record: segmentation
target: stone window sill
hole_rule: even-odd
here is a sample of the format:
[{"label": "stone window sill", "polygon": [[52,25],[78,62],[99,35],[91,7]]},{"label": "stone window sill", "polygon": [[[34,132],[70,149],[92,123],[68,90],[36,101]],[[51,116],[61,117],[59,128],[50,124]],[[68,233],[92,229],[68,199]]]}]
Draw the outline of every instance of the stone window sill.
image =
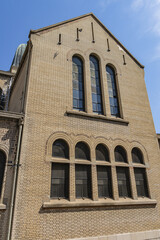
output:
[{"label": "stone window sill", "polygon": [[6,205],[1,203],[0,204],[0,210],[6,210]]},{"label": "stone window sill", "polygon": [[152,199],[147,198],[143,198],[136,200],[131,199],[127,198],[129,199],[121,199],[117,201],[110,199],[103,200],[105,199],[101,199],[98,201],[93,201],[89,199],[85,199],[83,200],[79,199],[74,202],[71,202],[65,199],[57,200],[51,200],[48,202],[44,202],[42,206],[42,208],[46,209],[49,208],[68,208],[89,207],[108,207],[118,206],[116,207],[123,206],[131,206],[136,205],[134,206],[141,205],[156,205],[157,203],[157,201]]},{"label": "stone window sill", "polygon": [[108,122],[120,124],[127,125],[130,123],[128,121],[120,118],[112,117],[108,117],[103,115],[99,115],[92,113],[88,113],[80,111],[72,110],[67,110],[66,113],[69,117],[71,115],[75,116],[79,116],[92,119],[95,119]]}]

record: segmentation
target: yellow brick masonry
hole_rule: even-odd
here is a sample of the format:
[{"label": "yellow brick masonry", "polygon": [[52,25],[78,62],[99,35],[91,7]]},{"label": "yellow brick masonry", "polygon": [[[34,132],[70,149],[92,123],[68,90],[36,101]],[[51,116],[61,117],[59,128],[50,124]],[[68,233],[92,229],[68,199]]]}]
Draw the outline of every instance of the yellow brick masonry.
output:
[{"label": "yellow brick masonry", "polygon": [[[33,44],[29,80],[25,121],[21,149],[20,161],[22,165],[19,171],[14,219],[13,226],[12,240],[55,240],[81,238],[104,236],[115,234],[139,232],[160,229],[160,166],[158,145],[144,80],[144,71],[112,38],[91,15],[36,34],[31,34],[31,40]],[[93,202],[99,202],[97,195],[95,165],[95,148],[97,141],[106,143],[111,153],[111,161],[114,165],[114,147],[118,144],[124,146],[127,151],[130,166],[132,165],[130,152],[133,146],[139,146],[144,154],[149,184],[150,198],[157,201],[157,205],[141,204],[137,205],[97,206],[92,204],[86,207],[77,207],[77,202],[75,198],[74,147],[77,141],[85,141],[90,145],[92,159],[93,191]],[[84,60],[86,112],[92,116],[91,83],[90,79],[89,56],[92,52],[99,58],[102,87],[104,111],[106,117],[111,118],[105,66],[109,63],[116,67],[121,111],[121,115],[129,124],[90,117],[65,113],[72,110],[72,55],[79,54]],[[76,207],[54,208],[43,208],[43,204],[50,201],[51,164],[52,158],[49,150],[52,142],[59,137],[68,139],[71,151],[70,159],[71,163],[70,174],[70,200]],[[118,195],[115,166],[112,170],[113,177],[114,201],[122,202]],[[133,167],[130,168],[132,183],[133,201],[137,199],[136,190],[133,173]],[[14,87],[10,109],[15,106],[16,86]],[[76,28],[82,28],[79,42],[76,41]],[[95,43],[92,42],[91,22],[93,22],[95,39]],[[62,34],[62,44],[58,45],[58,35]],[[107,52],[107,38],[109,39],[111,52]],[[123,65],[123,55],[125,55],[127,65]]]}]

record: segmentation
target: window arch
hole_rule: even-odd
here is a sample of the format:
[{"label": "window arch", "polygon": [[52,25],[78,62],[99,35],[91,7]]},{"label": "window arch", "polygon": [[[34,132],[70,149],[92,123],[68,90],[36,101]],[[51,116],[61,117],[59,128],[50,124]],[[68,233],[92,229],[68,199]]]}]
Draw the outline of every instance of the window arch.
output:
[{"label": "window arch", "polygon": [[115,161],[118,162],[122,162],[127,163],[127,155],[125,149],[121,146],[116,146],[115,151],[114,149],[115,157]]},{"label": "window arch", "polygon": [[6,156],[3,151],[0,150],[0,197],[1,199],[2,189],[4,176],[6,161]]},{"label": "window arch", "polygon": [[109,153],[107,148],[102,144],[98,144],[96,147],[96,160],[103,161],[109,161]]},{"label": "window arch", "polygon": [[61,139],[58,139],[53,143],[52,148],[52,155],[53,157],[64,158],[69,159],[69,148],[68,144],[65,140]]},{"label": "window arch", "polygon": [[95,56],[91,55],[90,56],[90,66],[91,82],[92,99],[92,102],[93,112],[100,114],[104,114],[103,113],[102,99],[101,88],[100,76],[99,67],[99,62],[97,58]]},{"label": "window arch", "polygon": [[118,100],[117,88],[116,83],[115,72],[113,68],[108,65],[106,67],[107,80],[108,86],[109,97],[110,105],[111,115],[118,117],[120,117],[119,105]]},{"label": "window arch", "polygon": [[72,61],[72,74],[73,92],[73,109],[77,109],[78,110],[83,111],[85,110],[84,97],[84,85],[83,68],[83,63],[81,59],[77,56],[73,56]]},{"label": "window arch", "polygon": [[87,144],[83,142],[79,142],[76,144],[75,151],[75,158],[77,159],[90,160],[90,150]]},{"label": "window arch", "polygon": [[143,155],[140,149],[136,147],[135,146],[132,150],[132,159],[133,163],[138,163],[143,164]]}]

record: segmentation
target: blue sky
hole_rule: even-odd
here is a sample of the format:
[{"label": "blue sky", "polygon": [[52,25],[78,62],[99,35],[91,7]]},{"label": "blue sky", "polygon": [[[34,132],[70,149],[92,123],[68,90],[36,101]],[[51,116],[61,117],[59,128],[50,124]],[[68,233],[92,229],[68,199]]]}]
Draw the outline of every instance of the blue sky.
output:
[{"label": "blue sky", "polygon": [[155,125],[156,131],[160,133],[160,51],[160,0],[78,0],[31,0],[2,0],[0,4],[1,11],[0,18],[0,30],[1,34],[0,41],[0,70],[9,70],[17,46],[21,43],[26,43],[28,39],[28,34],[31,29],[37,29],[46,26],[91,12],[93,12],[96,16],[119,40],[145,67],[145,79],[153,117]]}]

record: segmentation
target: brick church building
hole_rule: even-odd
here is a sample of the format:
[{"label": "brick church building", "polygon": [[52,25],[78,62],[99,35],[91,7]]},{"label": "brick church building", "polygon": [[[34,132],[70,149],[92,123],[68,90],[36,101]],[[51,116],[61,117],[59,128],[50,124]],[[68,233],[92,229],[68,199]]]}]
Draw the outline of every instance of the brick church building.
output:
[{"label": "brick church building", "polygon": [[144,67],[115,37],[94,15],[92,13],[36,30],[30,30],[28,45],[23,44],[18,47],[9,72],[0,70],[0,92],[1,98],[0,111],[0,240],[60,240],[64,239],[129,240],[160,239],[160,135],[156,135],[144,79]]}]

